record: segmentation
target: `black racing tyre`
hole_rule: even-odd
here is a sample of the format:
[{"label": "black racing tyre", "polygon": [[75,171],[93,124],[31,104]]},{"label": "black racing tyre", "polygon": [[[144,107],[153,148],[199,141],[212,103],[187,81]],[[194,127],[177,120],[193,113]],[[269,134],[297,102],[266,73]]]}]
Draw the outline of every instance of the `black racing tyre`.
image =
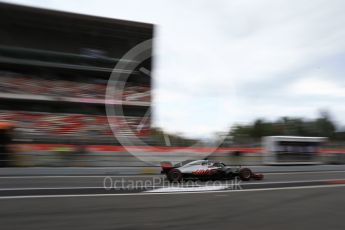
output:
[{"label": "black racing tyre", "polygon": [[168,172],[167,177],[170,182],[179,182],[181,181],[183,176],[182,175],[181,171],[177,169],[172,169]]},{"label": "black racing tyre", "polygon": [[242,181],[247,181],[251,179],[252,173],[250,169],[248,168],[241,168],[239,172],[239,176]]}]

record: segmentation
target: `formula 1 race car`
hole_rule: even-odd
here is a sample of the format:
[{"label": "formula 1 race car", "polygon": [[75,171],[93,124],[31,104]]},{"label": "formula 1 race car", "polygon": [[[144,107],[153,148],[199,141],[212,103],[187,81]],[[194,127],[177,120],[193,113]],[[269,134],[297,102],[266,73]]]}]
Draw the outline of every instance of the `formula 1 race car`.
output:
[{"label": "formula 1 race car", "polygon": [[249,168],[235,167],[226,166],[224,163],[215,161],[203,160],[196,160],[192,161],[186,161],[173,165],[169,162],[161,162],[162,174],[166,174],[167,178],[170,182],[179,182],[183,180],[228,180],[238,178],[244,181],[247,181],[251,179],[260,180],[264,179],[262,174],[253,173]]}]

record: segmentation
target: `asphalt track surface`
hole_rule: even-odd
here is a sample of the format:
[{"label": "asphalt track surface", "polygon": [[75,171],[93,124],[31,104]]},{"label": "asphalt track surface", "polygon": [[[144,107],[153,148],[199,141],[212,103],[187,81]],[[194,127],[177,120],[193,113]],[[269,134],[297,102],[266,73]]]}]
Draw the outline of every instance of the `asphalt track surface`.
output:
[{"label": "asphalt track surface", "polygon": [[[266,174],[263,181],[240,182],[240,188],[229,188],[229,182],[219,182],[213,189],[211,185],[201,182],[194,184],[171,185],[160,176],[110,176],[112,181],[123,181],[121,189],[112,188],[107,190],[103,187],[105,176],[0,176],[0,209],[1,229],[133,229],[223,229],[227,228],[258,229],[345,229],[344,215],[345,211],[345,171],[326,171],[324,172],[304,172],[274,173]],[[155,181],[154,187],[149,183],[144,186],[140,186],[146,181]],[[132,184],[137,182],[138,188],[133,189]]]}]

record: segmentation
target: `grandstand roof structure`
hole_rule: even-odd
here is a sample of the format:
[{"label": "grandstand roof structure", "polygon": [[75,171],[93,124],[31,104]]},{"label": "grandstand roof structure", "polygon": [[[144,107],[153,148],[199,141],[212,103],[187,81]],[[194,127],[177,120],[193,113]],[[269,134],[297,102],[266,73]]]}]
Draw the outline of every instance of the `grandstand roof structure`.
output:
[{"label": "grandstand roof structure", "polygon": [[40,50],[62,52],[72,54],[79,54],[84,51],[81,49],[92,49],[106,52],[98,55],[107,58],[120,58],[124,53],[137,44],[153,37],[153,24],[121,20],[59,11],[10,4],[4,3],[0,3],[0,22],[1,26],[0,37],[0,43],[2,46],[17,47]]}]

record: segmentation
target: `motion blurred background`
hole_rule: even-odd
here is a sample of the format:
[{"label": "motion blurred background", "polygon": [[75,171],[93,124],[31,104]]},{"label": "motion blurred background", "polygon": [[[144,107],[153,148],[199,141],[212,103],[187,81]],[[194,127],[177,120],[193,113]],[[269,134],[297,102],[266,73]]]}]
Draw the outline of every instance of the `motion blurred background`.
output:
[{"label": "motion blurred background", "polygon": [[[169,1],[153,0],[7,0],[0,3],[0,229],[175,229],[315,229],[344,229],[345,147],[345,64],[345,0],[173,0]],[[109,108],[114,108],[115,113],[109,113]]]},{"label": "motion blurred background", "polygon": [[[204,136],[200,133],[189,135],[168,131],[157,122],[154,111],[159,104],[153,102],[152,95],[155,90],[155,58],[150,58],[138,65],[135,70],[114,68],[124,54],[142,42],[154,38],[156,28],[153,24],[98,17],[4,3],[0,3],[0,88],[1,166],[149,166],[156,165],[160,162],[144,162],[134,157],[116,140],[115,135],[127,138],[138,138],[147,144],[140,146],[126,146],[146,156],[163,156],[168,153],[174,153],[192,158],[198,157],[200,152],[207,152],[209,147],[218,146],[209,157],[238,164],[262,164],[262,154],[265,150],[261,139],[266,136],[299,136],[326,137],[327,141],[313,151],[319,156],[318,163],[344,163],[345,141],[345,130],[341,122],[334,122],[331,112],[321,106],[317,116],[305,118],[303,112],[294,116],[263,117],[260,112],[256,116],[254,107],[230,107],[251,115],[253,119],[243,122],[242,118],[227,117],[228,113],[217,114],[231,126]],[[114,96],[117,100],[105,101],[105,92],[110,75],[112,71],[129,74],[123,94]],[[123,106],[124,116],[107,117],[105,109],[106,104]],[[285,151],[297,153],[306,150],[292,143]],[[198,120],[202,113],[191,113],[186,121]],[[109,122],[117,127],[114,134],[109,126]],[[303,90],[307,90],[314,85],[309,82]],[[200,127],[206,126],[205,119],[201,119]],[[224,110],[229,110],[230,104],[223,104]],[[175,78],[185,78],[194,76],[175,76]],[[227,85],[229,92],[233,90],[232,85]],[[142,67],[154,75],[141,71]],[[210,127],[216,119],[210,118]],[[193,87],[203,90],[197,83]],[[257,103],[253,92],[253,104]],[[265,84],[269,89],[276,86]],[[337,100],[344,99],[341,93]],[[269,108],[266,104],[262,104],[263,108]],[[174,110],[182,110],[177,105]],[[124,60],[129,63],[137,60]],[[153,49],[157,48],[155,39]],[[212,76],[209,80],[212,86]],[[247,89],[252,87],[250,82]],[[336,117],[343,116],[336,113]],[[165,103],[164,108],[170,105]],[[344,106],[338,102],[339,107]],[[277,114],[273,108],[272,113]],[[175,120],[170,120],[171,125]],[[152,55],[156,52],[151,50]]]}]

